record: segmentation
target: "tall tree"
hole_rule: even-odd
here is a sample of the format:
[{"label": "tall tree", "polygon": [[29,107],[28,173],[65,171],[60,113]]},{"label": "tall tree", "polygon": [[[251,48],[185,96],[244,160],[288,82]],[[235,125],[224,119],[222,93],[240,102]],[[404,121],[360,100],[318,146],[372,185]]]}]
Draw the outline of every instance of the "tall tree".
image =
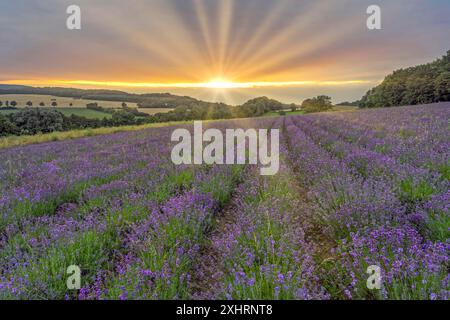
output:
[{"label": "tall tree", "polygon": [[450,50],[442,58],[430,63],[404,69],[397,70],[387,76],[381,84],[370,90],[364,95],[359,104],[360,108],[386,107],[404,105],[424,104],[442,101],[450,101]]}]

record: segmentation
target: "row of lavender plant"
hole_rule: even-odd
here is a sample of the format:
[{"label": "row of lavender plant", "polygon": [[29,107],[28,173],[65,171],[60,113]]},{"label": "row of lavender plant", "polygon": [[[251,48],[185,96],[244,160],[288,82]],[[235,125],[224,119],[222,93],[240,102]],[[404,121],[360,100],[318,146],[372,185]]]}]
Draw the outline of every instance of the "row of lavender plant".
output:
[{"label": "row of lavender plant", "polygon": [[193,264],[199,256],[199,252],[207,230],[212,228],[215,213],[229,198],[239,178],[242,167],[216,166],[202,179],[196,180],[194,189],[173,196],[164,203],[154,206],[149,213],[147,218],[132,224],[126,236],[122,238],[121,249],[118,255],[116,264],[113,270],[101,270],[97,275],[96,280],[92,285],[83,287],[79,295],[79,299],[175,299],[188,298]]},{"label": "row of lavender plant", "polygon": [[[144,251],[159,263],[161,280],[156,288],[148,285],[140,298],[163,297],[180,297],[185,295],[188,282],[179,278],[178,285],[175,278],[186,273],[187,261],[180,265],[178,259],[197,250],[202,233],[209,223],[212,213],[223,203],[227,201],[237,176],[236,168],[176,167],[164,163],[170,161],[165,143],[170,140],[166,132],[155,137],[141,134],[136,142],[138,151],[130,147],[130,140],[122,148],[130,157],[122,157],[124,164],[117,157],[117,165],[126,167],[119,179],[103,184],[90,183],[75,202],[64,203],[48,215],[36,216],[31,209],[32,215],[8,226],[2,237],[1,294],[3,298],[51,298],[74,297],[73,292],[69,294],[64,280],[66,267],[72,264],[81,265],[83,272],[84,289],[79,294],[79,298],[124,298],[129,294],[113,281],[124,281],[123,263],[135,254],[134,248],[143,243],[133,239],[142,225],[151,226],[152,232],[148,232]],[[167,238],[178,239],[184,236],[191,247],[184,252],[183,246],[177,241],[170,243]],[[171,255],[175,264],[170,266],[174,274],[167,280],[167,258]],[[149,262],[143,263],[139,253],[135,258],[141,262],[134,265],[133,270],[142,270]],[[101,296],[97,288],[94,295],[90,290],[99,287],[99,280],[104,286]],[[173,281],[173,285],[162,285],[165,280]],[[139,276],[126,281],[139,281],[143,273]],[[147,162],[150,153],[155,158]],[[157,265],[151,265],[153,270],[157,272]],[[160,233],[155,236],[156,225]],[[153,250],[160,250],[159,257]],[[58,196],[57,189],[53,195]]]},{"label": "row of lavender plant", "polygon": [[[150,206],[166,200],[172,195],[190,187],[195,174],[192,169],[184,168],[178,168],[173,170],[153,172],[159,174],[154,186],[148,186],[144,189],[136,190],[130,182],[123,180],[117,181],[101,186],[93,186],[87,190],[78,206],[74,204],[69,204],[61,207],[57,214],[28,220],[21,226],[21,230],[7,240],[2,251],[2,273],[4,282],[9,283],[8,292],[22,288],[26,297],[36,297],[40,284],[47,289],[41,293],[48,298],[61,298],[61,294],[67,291],[64,280],[64,272],[68,265],[74,264],[82,267],[85,282],[89,283],[93,274],[99,269],[112,267],[113,259],[120,247],[119,241],[122,235],[127,232],[128,224],[145,219],[148,215]],[[201,170],[205,175],[207,170]],[[198,171],[197,176],[202,173]]]},{"label": "row of lavender plant", "polygon": [[[361,144],[351,145],[352,139],[342,141],[345,136],[332,129],[340,124],[334,121],[322,126],[313,118],[286,119],[285,131],[289,146],[282,145],[281,154],[291,162],[299,180],[294,182],[292,169],[282,157],[280,173],[273,177],[260,177],[256,169],[237,166],[174,166],[170,164],[168,140],[172,128],[113,135],[9,149],[0,155],[1,196],[0,207],[2,213],[0,247],[0,296],[4,298],[165,299],[193,297],[192,275],[199,276],[194,262],[205,257],[201,249],[209,245],[218,255],[217,268],[205,297],[266,299],[357,298],[449,298],[448,253],[448,220],[427,219],[427,230],[434,230],[434,235],[426,234],[434,243],[425,239],[417,230],[419,215],[448,218],[448,183],[412,162],[398,160],[395,153],[380,154]],[[313,211],[324,232],[337,244],[327,259],[317,253],[323,250],[305,239],[305,216]],[[206,235],[213,229],[216,213],[228,203],[233,193],[232,221],[223,232],[215,233],[210,245]],[[79,292],[67,291],[64,272],[71,263],[82,266],[83,289]],[[366,268],[372,264],[381,266],[383,271],[383,287],[381,291],[368,291]],[[222,122],[222,128],[239,127],[270,127],[272,120]],[[411,120],[430,113],[419,108],[411,111]],[[296,182],[309,192],[304,200],[299,197]],[[377,113],[367,112],[373,116],[362,116],[367,123],[378,118]],[[442,137],[429,144],[441,146]],[[412,175],[411,185],[403,183]],[[428,126],[423,125],[415,129],[419,132]],[[243,180],[243,184],[234,190],[235,186]],[[356,122],[353,113],[349,121]],[[397,138],[388,143],[398,144]],[[280,127],[282,119],[274,127]]]},{"label": "row of lavender plant", "polygon": [[[440,215],[435,205],[429,215],[423,207],[434,196],[433,201],[442,196],[448,194],[449,184],[447,180],[442,179],[441,175],[424,168],[418,168],[407,163],[401,163],[394,158],[363,148],[356,144],[351,144],[340,139],[340,136],[328,130],[316,125],[317,120],[311,118],[303,117],[295,119],[296,124],[302,126],[305,132],[334,156],[351,168],[355,170],[357,174],[368,180],[376,180],[383,184],[395,194],[398,199],[399,205],[404,207],[404,215],[418,226],[425,235],[434,238],[438,236],[437,240],[445,241],[449,238],[448,227],[448,215],[443,210]],[[441,209],[445,204],[441,202]]]},{"label": "row of lavender plant", "polygon": [[[61,292],[67,292],[64,281],[66,266],[79,262],[89,276],[95,268],[108,263],[108,254],[116,248],[117,244],[113,233],[107,234],[107,227],[111,224],[119,226],[126,224],[128,220],[139,218],[139,209],[143,208],[136,199],[151,198],[158,200],[171,194],[193,179],[192,173],[184,169],[165,164],[166,158],[160,156],[166,154],[169,149],[160,141],[150,137],[139,135],[143,141],[137,140],[137,146],[132,143],[127,145],[127,151],[134,155],[134,161],[125,157],[126,168],[120,179],[101,185],[93,183],[87,186],[76,201],[62,204],[53,214],[35,217],[33,210],[31,217],[23,220],[16,224],[9,224],[2,236],[2,262],[1,269],[3,296],[19,297],[50,298],[61,297]],[[140,149],[140,145],[145,145],[150,149]],[[159,155],[153,151],[159,147]],[[53,197],[58,195],[57,189]],[[124,143],[119,140],[116,144]],[[150,160],[147,164],[144,160]],[[119,166],[124,167],[120,162]]]},{"label": "row of lavender plant", "polygon": [[[153,207],[148,217],[131,225],[127,236],[122,238],[122,249],[117,258],[118,262],[113,272],[103,270],[99,272],[93,284],[85,287],[80,291],[79,299],[164,299],[187,298],[191,296],[191,283],[193,264],[200,256],[200,249],[204,241],[206,232],[213,227],[215,213],[229,201],[235,185],[240,179],[243,166],[213,166],[204,177],[197,176],[193,183],[192,190],[174,196],[166,202]],[[239,124],[234,122],[228,122],[224,125],[215,125],[218,129],[229,128]],[[265,126],[271,121],[263,121],[256,126]]]},{"label": "row of lavender plant", "polygon": [[0,203],[1,214],[0,219],[0,231],[8,225],[19,223],[26,217],[52,215],[60,205],[65,203],[76,202],[84,191],[92,185],[99,185],[116,180],[130,173],[130,168],[137,167],[147,168],[157,167],[162,163],[159,154],[168,154],[169,150],[168,143],[161,145],[160,140],[169,141],[170,128],[169,129],[151,130],[133,136],[129,133],[116,134],[104,137],[87,138],[65,142],[59,142],[15,148],[2,151],[0,171],[6,182],[2,187],[2,191]]},{"label": "row of lavender plant", "polygon": [[[318,282],[318,278],[315,274],[316,264],[312,257],[312,245],[306,242],[301,217],[302,204],[296,192],[290,169],[282,159],[279,173],[274,177],[259,176],[257,168],[247,172],[243,184],[239,186],[228,213],[232,217],[227,217],[228,223],[211,239],[210,250],[213,254],[206,257],[209,261],[204,261],[199,271],[201,275],[209,275],[211,279],[198,297],[202,299],[209,298],[244,299],[322,299],[328,297]],[[280,129],[283,120],[279,119],[273,126]],[[286,154],[285,145],[281,144],[282,154]]]},{"label": "row of lavender plant", "polygon": [[[390,162],[404,164],[411,177],[399,184],[403,194],[402,199],[412,202],[411,219],[422,234],[433,240],[447,241],[450,237],[450,216],[448,208],[450,193],[449,189],[450,177],[450,161],[449,157],[450,145],[448,137],[449,103],[443,103],[435,106],[423,106],[404,108],[400,111],[378,110],[370,113],[366,112],[314,116],[309,119],[313,126],[318,126],[324,130],[331,132],[347,142],[352,142],[365,149],[374,151],[374,153],[364,152],[368,154],[374,154],[373,158],[387,158]],[[417,171],[421,171],[422,175],[429,170],[428,179],[423,179],[417,182]],[[420,169],[408,170],[411,166],[415,166]],[[398,164],[391,164],[389,168],[398,167]]]},{"label": "row of lavender plant", "polygon": [[[413,118],[411,111],[400,113],[401,117],[395,117],[393,112],[382,111],[378,110],[376,114],[363,112],[318,115],[311,117],[315,124],[340,136],[346,141],[351,142],[397,159],[401,162],[420,167],[424,167],[440,173],[444,179],[449,179],[450,165],[449,153],[450,145],[447,133],[448,129],[449,113],[450,104],[443,104],[438,106],[415,107],[418,112]],[[383,122],[378,116],[385,117]],[[373,121],[376,116],[378,121]]]},{"label": "row of lavender plant", "polygon": [[[129,157],[123,158],[124,162],[119,162],[117,158],[114,162],[109,160],[117,157],[117,150],[104,147],[94,138],[90,147],[84,139],[77,144],[73,142],[69,143],[66,153],[63,152],[60,144],[55,144],[54,148],[58,151],[59,157],[51,152],[47,145],[42,146],[43,151],[33,150],[34,157],[45,164],[44,160],[48,159],[49,154],[52,159],[53,172],[58,171],[57,176],[62,178],[71,179],[71,176],[77,176],[77,172],[81,171],[80,166],[81,160],[85,155],[88,159],[93,151],[102,154],[102,165],[112,168],[116,171],[117,166],[122,173],[107,177],[102,177],[104,184],[96,183],[99,181],[86,180],[84,186],[77,195],[66,202],[62,201],[53,210],[49,210],[43,218],[49,218],[68,207],[76,206],[81,202],[94,199],[97,190],[119,189],[126,187],[137,191],[147,188],[151,188],[159,184],[161,180],[157,174],[160,170],[162,178],[171,168],[160,155],[168,155],[169,147],[157,141],[146,141],[145,136],[139,135],[140,139],[131,139],[121,140],[126,137],[113,135],[113,138],[105,137],[106,146],[110,145],[109,139],[116,139],[116,143]],[[44,188],[53,180],[52,176],[48,177],[42,176],[38,164],[33,164],[39,169],[32,172],[32,167],[28,166],[17,172],[26,172],[27,181],[19,178],[16,182],[12,182],[8,189],[14,189],[16,185],[20,185],[28,181],[36,184],[29,188]],[[30,208],[31,217],[22,223],[16,217],[17,223],[9,223],[2,235],[2,242],[11,237],[25,225],[29,225],[35,218],[40,216],[38,208]],[[48,194],[44,202],[59,197],[65,188],[54,188],[53,192]],[[84,149],[86,154],[78,154],[77,160],[72,161],[72,150],[74,146],[77,150]],[[84,171],[89,172],[98,170],[97,165],[91,163],[93,167],[87,166]],[[12,212],[14,218],[18,213],[17,207],[8,207],[7,210]],[[70,183],[67,188],[75,188]],[[11,149],[6,152],[11,154]],[[20,159],[22,153],[18,153]],[[88,211],[84,208],[83,212]]]},{"label": "row of lavender plant", "polygon": [[[448,244],[440,242],[434,243],[425,240],[405,218],[403,204],[398,200],[397,195],[391,188],[386,188],[386,181],[362,176],[338,157],[331,156],[327,151],[317,144],[303,130],[309,131],[308,124],[304,123],[301,129],[288,118],[286,128],[291,148],[291,158],[299,175],[300,182],[310,190],[308,194],[309,201],[315,203],[322,228],[329,226],[333,229],[332,236],[337,243],[336,249],[332,252],[332,256],[322,264],[327,267],[321,271],[321,278],[330,295],[335,298],[421,298],[427,299],[436,297],[448,298]],[[367,268],[370,264],[380,266],[383,273],[383,286],[381,291],[371,291],[366,288]],[[311,130],[310,134],[316,133]]]}]

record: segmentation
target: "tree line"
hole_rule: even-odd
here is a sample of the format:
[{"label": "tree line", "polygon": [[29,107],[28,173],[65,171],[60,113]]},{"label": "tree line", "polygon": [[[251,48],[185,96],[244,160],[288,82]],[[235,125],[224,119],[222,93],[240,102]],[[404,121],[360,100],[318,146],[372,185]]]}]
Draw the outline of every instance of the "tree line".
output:
[{"label": "tree line", "polygon": [[[0,100],[0,108],[4,109],[3,110],[7,109],[12,110],[17,109],[18,103],[14,100],[10,100],[12,101],[7,100],[4,102]],[[33,102],[31,101],[27,101],[25,104],[25,106],[29,107],[33,107]],[[59,106],[58,105],[56,101],[52,101],[50,104],[50,106],[55,107]],[[44,102],[41,102],[37,105],[40,107],[44,107],[46,106]],[[71,102],[69,106],[73,106]]]},{"label": "tree line", "polygon": [[433,62],[404,69],[400,69],[387,76],[381,84],[367,92],[363,97],[359,103],[360,108],[388,107],[393,106],[425,104],[446,101],[450,101],[450,49],[445,56]]},{"label": "tree line", "polygon": [[25,108],[7,115],[0,114],[0,136],[19,135],[33,135],[43,133],[48,133],[56,131],[65,131],[77,129],[108,127],[113,127],[125,125],[139,125],[148,122],[143,118],[139,118],[125,111],[117,111],[113,113],[111,118],[95,119],[90,119],[85,117],[74,115],[67,116],[57,110],[37,108]]},{"label": "tree line", "polygon": [[270,112],[283,112],[288,109],[295,110],[300,108],[306,112],[316,112],[329,110],[332,106],[330,96],[319,96],[314,98],[305,100],[302,105],[290,104],[285,104],[276,100],[263,97],[252,99],[239,106],[230,106],[224,103],[192,102],[181,105],[169,112],[151,115],[140,112],[135,108],[128,107],[124,101],[121,110],[115,110],[102,107],[95,103],[88,103],[86,108],[112,114],[110,118],[96,119],[89,119],[85,117],[75,115],[67,116],[55,109],[37,108],[24,108],[10,114],[0,115],[0,136],[17,135],[31,135],[56,131],[64,131],[78,129],[106,127],[129,125],[139,125],[149,123],[177,121],[202,120],[227,119],[236,118],[258,117]]}]

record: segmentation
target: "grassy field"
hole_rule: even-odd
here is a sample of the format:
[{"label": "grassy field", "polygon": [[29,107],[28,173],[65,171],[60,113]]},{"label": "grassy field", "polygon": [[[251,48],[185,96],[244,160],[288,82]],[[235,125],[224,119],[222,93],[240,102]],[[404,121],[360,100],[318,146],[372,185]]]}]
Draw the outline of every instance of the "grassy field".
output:
[{"label": "grassy field", "polygon": [[146,113],[150,115],[153,115],[159,113],[166,113],[174,109],[166,108],[138,108],[138,111],[141,112]]},{"label": "grassy field", "polygon": [[96,119],[111,118],[112,116],[111,114],[95,110],[93,110],[85,108],[57,108],[57,110],[67,116],[74,115],[84,117],[91,119]]},{"label": "grassy field", "polygon": [[[26,107],[26,102],[31,101],[34,107],[40,107],[39,104],[44,103],[46,107],[51,107],[52,102],[56,102],[58,110],[67,115],[65,111],[67,109],[73,110],[71,114],[86,116],[80,113],[79,109],[86,108],[87,103],[98,103],[99,106],[106,108],[117,109],[121,109],[122,102],[118,101],[100,101],[81,99],[76,99],[65,97],[58,97],[47,95],[14,94],[10,94],[6,95],[0,95],[0,100],[5,107],[7,101],[16,101],[18,108]],[[137,103],[127,103],[128,107],[136,108],[140,111],[152,115],[158,113],[163,113],[173,110],[169,108],[137,108]],[[95,118],[99,116],[92,113],[91,117]],[[102,114],[101,118],[103,118]]]}]

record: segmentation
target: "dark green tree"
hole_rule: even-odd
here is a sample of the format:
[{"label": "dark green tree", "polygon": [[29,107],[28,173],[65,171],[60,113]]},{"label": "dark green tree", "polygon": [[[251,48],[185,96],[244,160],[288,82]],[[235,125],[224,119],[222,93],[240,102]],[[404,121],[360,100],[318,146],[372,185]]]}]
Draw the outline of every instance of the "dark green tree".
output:
[{"label": "dark green tree", "polygon": [[388,107],[392,106],[424,104],[442,101],[450,101],[450,50],[442,58],[430,63],[404,69],[397,70],[387,76],[381,84],[370,90],[364,95],[359,104],[360,108]]},{"label": "dark green tree", "polygon": [[112,122],[117,125],[131,125],[135,124],[135,116],[132,114],[128,112],[124,111],[116,111],[112,116]]},{"label": "dark green tree", "polygon": [[55,110],[48,110],[36,108],[30,109],[24,109],[14,113],[10,115],[10,119],[13,125],[15,125],[19,130],[20,134],[28,134],[47,133],[55,131],[63,131],[63,126],[64,118],[63,114]]},{"label": "dark green tree", "polygon": [[17,127],[12,123],[10,121],[7,117],[1,114],[0,115],[0,136],[4,136],[13,135],[17,134],[19,131]]}]

